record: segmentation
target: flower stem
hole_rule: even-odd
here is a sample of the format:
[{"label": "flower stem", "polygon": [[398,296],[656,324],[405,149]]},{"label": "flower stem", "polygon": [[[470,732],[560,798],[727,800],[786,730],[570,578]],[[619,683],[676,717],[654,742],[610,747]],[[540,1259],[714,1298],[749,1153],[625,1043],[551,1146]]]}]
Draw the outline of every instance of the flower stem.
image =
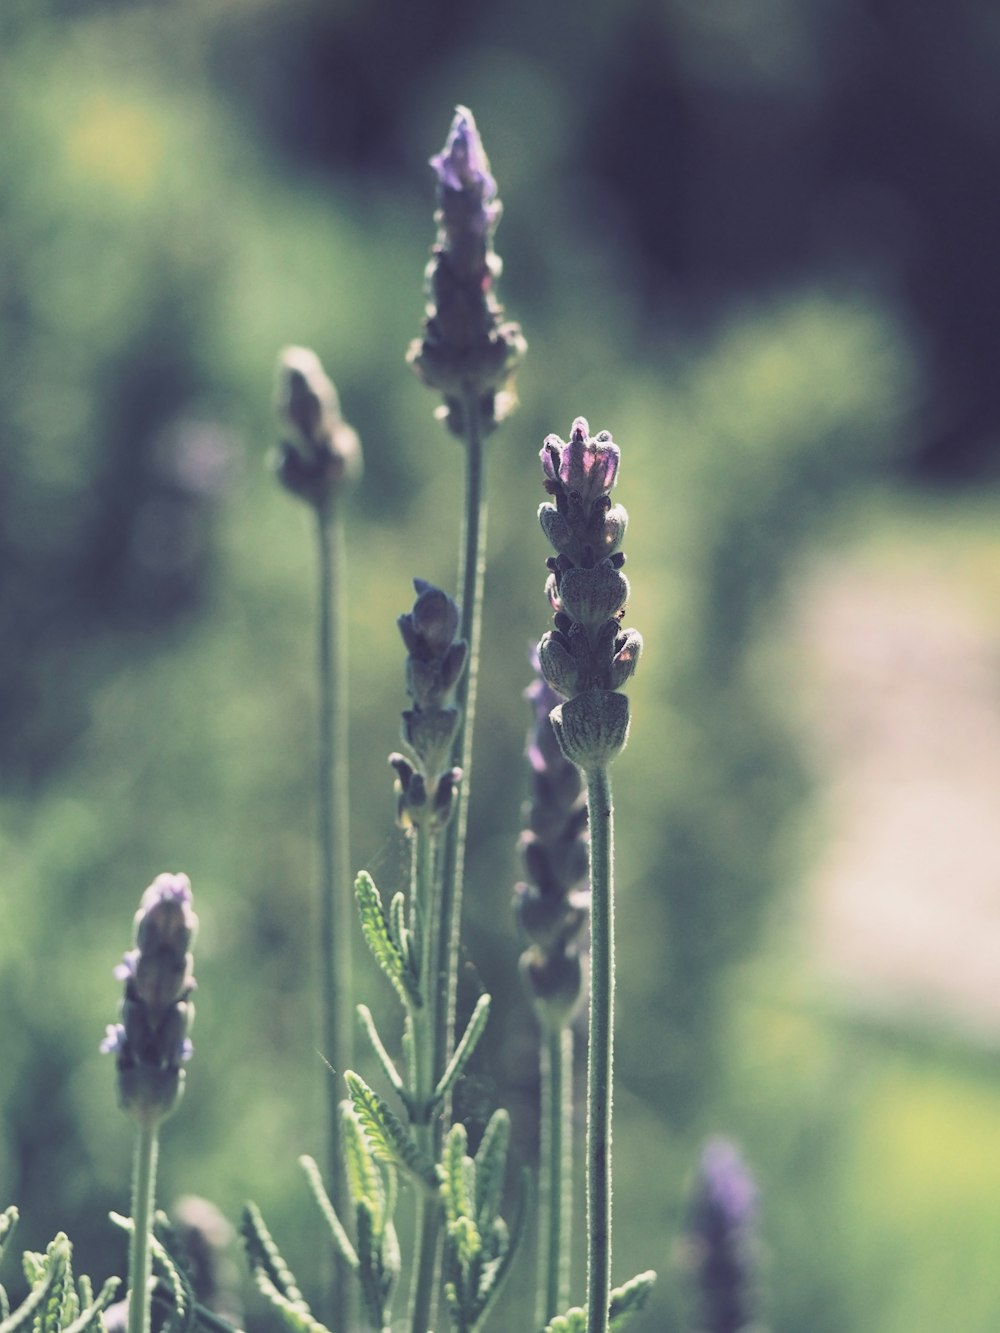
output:
[{"label": "flower stem", "polygon": [[[425,1114],[438,1077],[434,1064],[436,1044],[435,1018],[439,1009],[440,891],[436,869],[435,847],[438,840],[424,827],[416,828],[411,889],[415,920],[420,922],[423,954],[420,973],[424,1005],[412,1012],[413,1032],[414,1102],[423,1118],[415,1127],[417,1142],[431,1160],[439,1160],[441,1143],[440,1117]],[[410,1309],[411,1333],[427,1333],[434,1316],[434,1298],[437,1282],[441,1204],[437,1194],[423,1192],[417,1199],[418,1210]]]},{"label": "flower stem", "polygon": [[486,562],[487,505],[484,483],[485,461],[478,400],[470,394],[465,403],[466,488],[464,522],[459,571],[461,620],[459,633],[469,644],[468,667],[455,691],[461,719],[453,750],[454,762],[461,767],[463,775],[458,793],[456,811],[446,830],[443,863],[438,964],[440,971],[439,1001],[441,1006],[436,1023],[434,1071],[437,1078],[443,1073],[453,1049],[463,875],[471,776],[473,737]]},{"label": "flower stem", "polygon": [[[321,849],[320,936],[322,1002],[322,1033],[324,1056],[338,1075],[354,1065],[353,1038],[351,940],[353,905],[349,834],[346,639],[344,621],[345,544],[342,524],[334,500],[317,507],[317,550],[319,571],[318,641],[319,713],[319,828]],[[342,1217],[346,1194],[340,1150],[339,1081],[325,1070],[327,1170],[330,1197],[336,1212]],[[336,1329],[346,1324],[348,1275],[346,1261],[336,1253],[330,1320]]]},{"label": "flower stem", "polygon": [[587,1270],[587,1333],[608,1333],[611,1259],[611,1175],[614,1000],[613,838],[613,804],[608,768],[602,764],[587,771],[591,864],[592,920],[590,1019],[587,1095],[587,1145],[586,1154],[588,1251]]},{"label": "flower stem", "polygon": [[542,1097],[541,1193],[539,1226],[543,1260],[539,1268],[537,1323],[542,1326],[568,1308],[570,1283],[570,1230],[572,1211],[572,1095],[573,1039],[571,1028],[567,1026],[546,1033],[541,1053]]},{"label": "flower stem", "polygon": [[149,1333],[151,1302],[151,1256],[150,1235],[153,1221],[156,1169],[158,1150],[158,1123],[151,1116],[139,1120],[134,1155],[132,1210],[132,1229],[129,1252],[129,1284],[128,1333]]}]

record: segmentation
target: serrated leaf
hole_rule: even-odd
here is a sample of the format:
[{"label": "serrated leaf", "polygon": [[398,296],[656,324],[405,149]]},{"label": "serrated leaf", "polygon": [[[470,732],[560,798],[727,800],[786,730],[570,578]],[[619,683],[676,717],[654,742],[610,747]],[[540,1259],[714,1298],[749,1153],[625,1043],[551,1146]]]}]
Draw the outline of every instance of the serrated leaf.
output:
[{"label": "serrated leaf", "polygon": [[196,1320],[196,1296],[185,1268],[170,1252],[161,1237],[165,1235],[170,1238],[176,1248],[177,1238],[163,1213],[157,1216],[157,1223],[151,1241],[153,1271],[164,1284],[170,1296],[172,1308],[168,1321],[169,1333],[193,1333]]},{"label": "serrated leaf", "polygon": [[45,1257],[45,1265],[48,1272],[54,1274],[54,1280],[50,1283],[47,1296],[36,1315],[33,1326],[36,1333],[58,1333],[64,1324],[74,1318],[78,1312],[78,1303],[72,1281],[72,1247],[65,1233],[59,1233],[48,1246]]},{"label": "serrated leaf", "polygon": [[405,896],[402,891],[397,891],[391,900],[388,918],[391,937],[402,955],[405,964],[413,968],[415,961],[412,957],[410,932],[406,925]]},{"label": "serrated leaf", "polygon": [[40,1262],[34,1269],[37,1277],[28,1295],[21,1304],[0,1323],[0,1333],[19,1333],[36,1319],[42,1317],[52,1292],[53,1287],[63,1279],[69,1262],[69,1249],[67,1240],[66,1245],[50,1251],[46,1256],[25,1253],[25,1268],[27,1273],[29,1257]]},{"label": "serrated leaf", "polygon": [[407,962],[399,948],[393,941],[379,892],[370,876],[362,871],[355,880],[355,894],[360,916],[363,934],[374,958],[393,986],[405,1006],[421,1006],[423,1000]]},{"label": "serrated leaf", "polygon": [[389,1164],[403,1167],[425,1186],[436,1190],[438,1183],[433,1163],[418,1147],[388,1104],[353,1071],[345,1071],[345,1079],[355,1108],[371,1149],[376,1158]]},{"label": "serrated leaf", "polygon": [[493,1284],[483,1295],[474,1328],[478,1329],[487,1319],[501,1292],[519,1248],[524,1232],[524,1227],[533,1197],[533,1179],[529,1168],[523,1168],[521,1175],[521,1188],[518,1195],[515,1211],[509,1227],[509,1236],[505,1241],[506,1247],[496,1266]]},{"label": "serrated leaf", "polygon": [[465,1272],[469,1270],[482,1253],[482,1241],[474,1220],[464,1214],[448,1224],[448,1233],[449,1241],[460,1264]]},{"label": "serrated leaf", "polygon": [[467,1141],[467,1135],[464,1125],[455,1122],[448,1132],[443,1147],[441,1169],[442,1191],[447,1220],[451,1223],[471,1212],[470,1200],[467,1191],[468,1177],[465,1169]]},{"label": "serrated leaf", "polygon": [[510,1115],[501,1107],[495,1111],[487,1125],[475,1156],[476,1167],[475,1186],[475,1211],[478,1224],[484,1231],[497,1216],[502,1198],[511,1130]]},{"label": "serrated leaf", "polygon": [[444,1073],[438,1083],[434,1093],[434,1101],[440,1101],[445,1097],[452,1087],[474,1051],[487,1025],[492,997],[484,993],[479,998],[463,1034]]},{"label": "serrated leaf", "polygon": [[656,1279],[656,1272],[649,1270],[638,1275],[622,1286],[613,1290],[610,1295],[609,1324],[609,1333],[622,1333],[633,1317],[645,1307]]},{"label": "serrated leaf", "polygon": [[364,1201],[373,1209],[384,1196],[384,1187],[378,1164],[375,1160],[366,1133],[352,1101],[345,1101],[340,1104],[342,1120],[342,1151],[349,1195],[355,1207]]},{"label": "serrated leaf", "polygon": [[249,1201],[244,1207],[239,1228],[245,1247],[249,1266],[255,1278],[259,1272],[266,1277],[271,1287],[287,1302],[305,1311],[311,1320],[311,1315],[294,1276],[280,1253],[256,1205]]},{"label": "serrated leaf", "polygon": [[254,1282],[260,1292],[278,1314],[291,1333],[329,1333],[328,1329],[321,1323],[315,1320],[307,1307],[291,1301],[278,1290],[263,1269],[259,1268],[253,1271]]},{"label": "serrated leaf", "polygon": [[[358,1258],[343,1227],[324,1186],[319,1168],[314,1159],[307,1155],[301,1155],[299,1160],[314,1198],[328,1225],[334,1245],[351,1268],[356,1270],[358,1263]],[[343,1117],[343,1103],[341,1109]]]},{"label": "serrated leaf", "polygon": [[[61,1333],[84,1333],[93,1326],[100,1330],[102,1326],[100,1316],[112,1304],[120,1285],[120,1280],[116,1277],[112,1277],[107,1280],[96,1298],[85,1302],[85,1307],[74,1321],[64,1329]],[[85,1282],[81,1276],[80,1283]]]}]

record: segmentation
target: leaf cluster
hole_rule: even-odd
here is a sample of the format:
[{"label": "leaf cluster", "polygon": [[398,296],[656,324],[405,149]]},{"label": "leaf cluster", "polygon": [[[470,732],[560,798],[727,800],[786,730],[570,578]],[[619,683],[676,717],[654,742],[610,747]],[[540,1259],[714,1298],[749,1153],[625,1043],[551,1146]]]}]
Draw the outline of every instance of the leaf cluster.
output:
[{"label": "leaf cluster", "polygon": [[[103,1316],[115,1296],[119,1283],[116,1277],[109,1278],[95,1297],[91,1280],[84,1275],[74,1278],[72,1267],[72,1246],[65,1233],[59,1232],[44,1252],[26,1251],[23,1256],[23,1269],[30,1291],[18,1307],[11,1312],[6,1290],[0,1285],[0,1333],[19,1333],[23,1329],[30,1329],[32,1333],[86,1333],[92,1329],[104,1333],[106,1326]],[[0,1217],[0,1259],[6,1250],[18,1219],[17,1209],[11,1205]]]}]

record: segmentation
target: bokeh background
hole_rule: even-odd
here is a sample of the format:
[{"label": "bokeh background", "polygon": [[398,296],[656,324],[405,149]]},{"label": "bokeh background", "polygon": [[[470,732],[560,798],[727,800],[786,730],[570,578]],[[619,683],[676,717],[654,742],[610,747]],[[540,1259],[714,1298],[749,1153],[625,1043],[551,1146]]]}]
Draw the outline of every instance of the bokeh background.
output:
[{"label": "bokeh background", "polygon": [[[504,197],[502,297],[530,340],[518,414],[491,442],[491,558],[467,895],[466,990],[492,989],[498,1014],[459,1104],[474,1131],[498,1102],[513,1108],[521,1160],[536,1154],[534,1029],[515,974],[520,946],[512,922],[530,642],[545,629],[538,446],[580,413],[621,443],[634,623],[646,637],[629,748],[617,767],[620,950],[615,1278],[654,1266],[661,1276],[642,1329],[688,1328],[681,1236],[692,1170],[707,1134],[738,1138],[759,1182],[764,1308],[773,1333],[994,1333],[1000,1322],[1000,967],[1000,864],[994,838],[1000,779],[1000,264],[1000,10],[968,0],[941,7],[894,0],[648,0],[405,5],[389,0],[6,0],[0,11],[0,931],[0,1196],[22,1208],[21,1243],[37,1248],[64,1227],[95,1278],[122,1269],[125,1244],[105,1215],[127,1206],[131,1141],[97,1043],[118,1002],[113,977],[142,887],[161,869],[190,873],[201,918],[196,1049],[184,1105],[164,1135],[161,1196],[206,1193],[231,1217],[253,1196],[306,1283],[319,1271],[315,1217],[294,1160],[318,1148],[322,1071],[315,1038],[313,569],[309,522],[269,475],[274,353],[288,341],[317,348],[365,445],[366,474],[349,513],[354,862],[392,891],[405,876],[387,765],[404,692],[395,616],[409,608],[414,574],[453,588],[462,484],[461,456],[402,357],[422,318],[422,271],[433,234],[431,153],[441,148],[455,103],[474,108]],[[363,998],[393,1022],[383,979],[360,963]],[[527,1260],[498,1327],[521,1327]]]}]

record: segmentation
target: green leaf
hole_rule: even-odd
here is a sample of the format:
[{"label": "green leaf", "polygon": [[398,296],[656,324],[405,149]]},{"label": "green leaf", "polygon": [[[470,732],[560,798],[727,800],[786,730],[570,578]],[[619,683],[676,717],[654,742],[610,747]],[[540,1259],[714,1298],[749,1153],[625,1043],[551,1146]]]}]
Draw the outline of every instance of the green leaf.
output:
[{"label": "green leaf", "polygon": [[19,1217],[19,1211],[15,1205],[9,1205],[0,1215],[0,1259],[1,1261],[16,1227]]},{"label": "green leaf", "polygon": [[169,1307],[165,1328],[167,1333],[192,1333],[195,1322],[196,1297],[185,1267],[179,1255],[172,1255],[165,1242],[170,1241],[176,1253],[178,1247],[177,1238],[165,1214],[161,1212],[156,1217],[151,1244],[153,1269],[170,1296]]},{"label": "green leaf", "polygon": [[389,916],[389,925],[391,937],[402,955],[405,964],[413,971],[417,970],[416,965],[417,960],[413,959],[413,943],[410,932],[406,925],[405,896],[402,891],[398,891],[393,897],[390,903]]},{"label": "green leaf", "polygon": [[[99,1330],[102,1328],[101,1314],[112,1304],[120,1285],[120,1280],[116,1277],[111,1277],[105,1283],[96,1299],[85,1298],[85,1307],[74,1321],[63,1329],[63,1333],[84,1333],[93,1326]],[[81,1287],[85,1280],[81,1277]]]},{"label": "green leaf", "polygon": [[585,1311],[579,1307],[573,1307],[565,1315],[557,1316],[546,1326],[545,1333],[587,1333],[587,1323]]},{"label": "green leaf", "polygon": [[460,1041],[434,1092],[434,1100],[439,1101],[446,1096],[474,1051],[487,1025],[492,997],[484,993],[479,998]]},{"label": "green leaf", "polygon": [[309,1313],[308,1308],[295,1279],[280,1253],[264,1222],[259,1210],[254,1203],[248,1202],[244,1207],[239,1229],[243,1239],[251,1272],[260,1285],[258,1275],[263,1275],[270,1286],[287,1302]]},{"label": "green leaf", "polygon": [[634,1315],[645,1307],[656,1279],[656,1272],[649,1270],[638,1275],[621,1287],[613,1290],[610,1295],[609,1326],[610,1333],[622,1333]]},{"label": "green leaf", "polygon": [[511,1128],[509,1114],[502,1108],[498,1108],[490,1118],[475,1156],[476,1167],[475,1186],[475,1213],[480,1228],[485,1231],[498,1214],[502,1198]]},{"label": "green leaf", "polygon": [[[533,1194],[533,1178],[529,1168],[523,1168],[521,1175],[521,1188],[518,1195],[516,1207],[510,1226],[506,1248],[495,1268],[495,1275],[492,1285],[488,1291],[483,1291],[478,1315],[474,1327],[478,1329],[485,1323],[504,1285],[523,1237],[526,1218],[530,1210]],[[498,1240],[501,1233],[497,1232]]]},{"label": "green leaf", "polygon": [[378,1060],[391,1085],[404,1104],[408,1106],[409,1100],[404,1083],[394,1063],[385,1048],[377,1032],[372,1015],[367,1006],[358,1004],[356,1010]]},{"label": "green leaf", "polygon": [[264,1298],[270,1303],[291,1333],[329,1333],[325,1326],[314,1319],[308,1307],[289,1300],[274,1285],[263,1269],[256,1269],[253,1273],[255,1283]]},{"label": "green leaf", "polygon": [[372,1211],[374,1224],[380,1230],[385,1201],[385,1187],[379,1166],[374,1157],[359,1117],[351,1101],[343,1101],[340,1105],[342,1121],[342,1151],[349,1193],[355,1206],[364,1201]]},{"label": "green leaf", "polygon": [[376,1158],[389,1164],[402,1166],[426,1187],[436,1190],[439,1184],[433,1163],[418,1147],[388,1104],[353,1071],[345,1071],[345,1078],[352,1100],[371,1149]]},{"label": "green leaf", "polygon": [[423,1000],[407,962],[399,948],[393,940],[378,890],[370,876],[362,871],[355,880],[355,893],[360,915],[363,934],[374,958],[393,986],[404,1006],[421,1006]]},{"label": "green leaf", "polygon": [[[352,1269],[357,1269],[358,1258],[343,1227],[324,1186],[319,1168],[314,1159],[307,1155],[301,1155],[298,1161],[305,1172],[310,1189],[328,1225],[334,1245]],[[343,1115],[343,1103],[341,1109]]]},{"label": "green leaf", "polygon": [[452,1223],[472,1212],[467,1186],[468,1182],[466,1163],[467,1134],[464,1125],[456,1123],[451,1126],[444,1143],[440,1171],[443,1198],[448,1222]]},{"label": "green leaf", "polygon": [[50,1245],[45,1256],[27,1252],[24,1257],[25,1272],[32,1289],[23,1302],[0,1323],[0,1333],[17,1333],[31,1324],[37,1319],[43,1323],[54,1291],[60,1290],[70,1263],[70,1246],[67,1238],[61,1232]]}]

